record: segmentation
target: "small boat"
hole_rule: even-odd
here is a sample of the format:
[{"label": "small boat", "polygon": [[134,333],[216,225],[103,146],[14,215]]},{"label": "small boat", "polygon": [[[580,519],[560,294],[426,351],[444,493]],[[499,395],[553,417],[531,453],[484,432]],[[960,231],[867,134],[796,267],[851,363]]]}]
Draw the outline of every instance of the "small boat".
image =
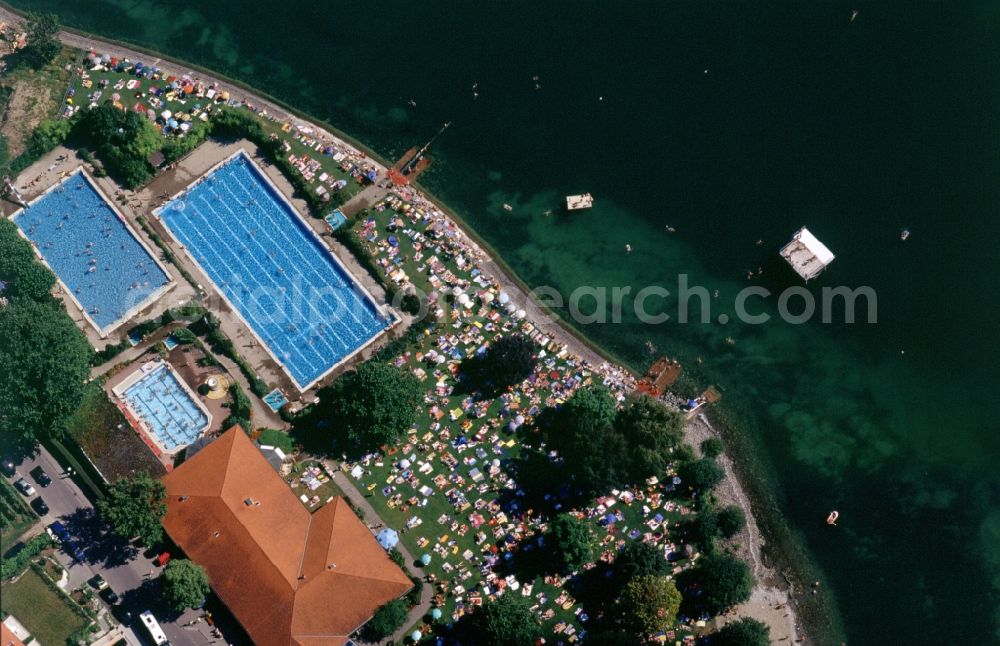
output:
[{"label": "small boat", "polygon": [[513,211],[513,207],[510,205],[506,203],[505,202],[502,206],[505,211],[509,212]]},{"label": "small boat", "polygon": [[910,235],[910,230],[905,228],[901,231],[900,238],[902,241],[906,241]]},{"label": "small boat", "polygon": [[828,525],[835,526],[837,521],[839,517],[839,512],[835,510],[831,511],[826,520]]},{"label": "small boat", "polygon": [[854,22],[858,16],[860,12],[856,9],[852,10],[851,15],[850,22]]}]

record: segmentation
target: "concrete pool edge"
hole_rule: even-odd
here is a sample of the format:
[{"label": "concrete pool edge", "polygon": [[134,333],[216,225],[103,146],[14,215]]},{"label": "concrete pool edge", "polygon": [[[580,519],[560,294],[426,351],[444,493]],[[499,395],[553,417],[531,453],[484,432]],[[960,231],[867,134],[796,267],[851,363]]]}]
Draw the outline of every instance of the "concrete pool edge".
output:
[{"label": "concrete pool edge", "polygon": [[195,392],[173,367],[170,363],[161,358],[146,362],[139,366],[112,388],[112,392],[118,401],[127,411],[127,418],[148,443],[154,444],[161,455],[173,456],[191,444],[179,445],[173,449],[167,449],[162,440],[148,425],[140,414],[135,409],[125,395],[129,389],[161,368],[168,370],[184,392],[205,417],[206,421],[203,427],[192,442],[197,441],[206,431],[210,429],[213,421],[213,416]]},{"label": "concrete pool edge", "polygon": [[[85,170],[84,166],[80,165],[28,202],[27,206],[16,209],[8,218],[14,224],[18,233],[31,247],[36,257],[55,277],[61,292],[66,295],[88,323],[97,333],[101,339],[106,339],[115,331],[145,309],[157,301],[176,286],[177,282],[166,266],[160,260],[157,253],[152,249],[131,225],[112,200],[108,199],[104,192]],[[87,184],[118,219],[125,228],[167,278],[168,282],[154,290],[144,299],[103,328],[97,323],[58,273],[48,262],[37,245],[22,229],[15,220],[23,213],[78,174],[82,175],[83,179]]]},{"label": "concrete pool edge", "polygon": [[[253,155],[241,144],[237,150],[225,156],[202,173],[199,177],[172,195],[160,206],[151,211],[171,240],[183,254],[205,277],[212,287],[267,354],[280,368],[300,394],[304,393],[372,345],[403,320],[388,304],[380,304],[357,277],[334,253],[285,194],[268,176],[256,161]],[[303,229],[320,251],[328,257],[351,283],[352,289],[361,295],[367,301],[384,324],[378,332],[303,386],[293,374],[289,366],[277,356],[275,352],[257,331],[243,313],[219,286],[209,273],[191,253],[163,218],[163,213],[171,203],[189,193],[222,167],[242,155],[252,172],[263,181],[281,203],[297,220],[297,225]]]}]

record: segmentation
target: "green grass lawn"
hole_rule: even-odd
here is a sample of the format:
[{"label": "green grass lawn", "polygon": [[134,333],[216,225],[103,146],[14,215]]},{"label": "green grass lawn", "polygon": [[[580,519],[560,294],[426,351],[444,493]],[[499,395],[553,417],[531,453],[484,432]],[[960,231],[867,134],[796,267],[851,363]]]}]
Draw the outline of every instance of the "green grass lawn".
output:
[{"label": "green grass lawn", "polygon": [[[97,103],[103,103],[117,94],[122,105],[130,110],[139,103],[145,108],[152,108],[159,116],[165,109],[176,115],[197,109],[203,109],[213,104],[213,99],[180,93],[165,93],[153,100],[150,94],[151,88],[163,89],[167,87],[166,79],[172,74],[172,70],[165,70],[166,77],[156,80],[144,78],[118,71],[88,71],[88,79],[76,79],[77,90],[76,99],[78,105],[88,105],[92,93],[102,91]],[[318,178],[324,171],[335,180],[344,179],[348,183],[340,192],[345,202],[363,189],[337,162],[317,148],[318,142],[283,125],[265,118],[259,118],[266,133],[284,140],[290,148],[289,153],[300,158],[307,155],[311,159],[319,162],[321,169],[309,183],[313,190],[320,185]],[[107,86],[103,90],[99,87],[102,81],[107,81]],[[136,83],[131,90],[126,86],[131,81]]]},{"label": "green grass lawn", "polygon": [[11,546],[15,544],[23,533],[37,522],[38,518],[25,502],[22,496],[5,480],[0,480],[0,554],[5,553]]},{"label": "green grass lawn", "polygon": [[292,472],[286,479],[292,487],[292,491],[298,496],[306,495],[309,499],[318,498],[319,500],[314,506],[307,502],[303,503],[310,512],[314,512],[326,504],[331,497],[338,496],[344,497],[340,489],[324,471],[321,479],[322,481],[318,488],[311,490],[299,480],[307,468],[320,466],[318,462],[313,460],[306,460],[293,465]]},{"label": "green grass lawn", "polygon": [[70,601],[51,589],[34,570],[29,569],[14,583],[4,583],[0,588],[2,599],[0,606],[4,612],[14,615],[31,633],[40,644],[51,646],[58,646],[66,643],[68,637],[85,626],[88,622],[73,611]]},{"label": "green grass lawn", "polygon": [[[428,390],[428,403],[407,440],[364,463],[365,475],[354,481],[388,526],[400,530],[400,540],[415,558],[429,553],[432,562],[419,570],[434,575],[449,588],[440,603],[446,619],[456,610],[456,595],[469,602],[471,595],[454,590],[481,590],[482,575],[477,565],[487,551],[505,536],[509,521],[493,503],[512,485],[505,470],[526,448],[524,442],[534,436],[504,430],[500,408],[508,408],[508,418],[520,413],[531,420],[533,412],[559,404],[567,393],[557,385],[575,379],[584,386],[595,378],[559,356],[559,347],[550,343],[541,362],[545,368],[533,386],[484,402],[475,402],[468,395],[447,391],[454,381],[450,367],[501,332],[533,333],[532,326],[500,315],[475,293],[484,288],[473,283],[466,291],[475,303],[458,318],[448,303],[439,303],[448,314],[427,334],[417,337],[393,363],[402,369],[413,372]],[[384,209],[372,208],[363,220],[353,223],[354,230],[387,279],[401,285],[408,281],[425,293],[451,291],[439,278],[449,273],[467,281],[472,279],[470,259],[460,262],[459,249],[418,237],[417,233],[430,236],[425,223],[407,214],[399,200],[389,200]],[[690,503],[673,500],[666,491],[666,483],[657,481],[639,484],[627,492],[611,492],[603,507],[597,500],[586,507],[603,552],[612,553],[621,542],[668,529],[672,532],[690,511]],[[578,614],[582,605],[566,593],[558,578],[539,578],[518,583],[532,586],[530,597],[551,637],[557,626],[573,625],[577,631],[588,627]],[[440,352],[444,344],[458,352],[447,351],[447,362],[436,365],[421,359],[431,351]],[[606,529],[596,521],[608,513],[619,514],[615,523]],[[399,464],[405,458],[412,464],[403,474]],[[456,441],[467,436],[472,447]],[[529,525],[527,535],[540,530]]]}]

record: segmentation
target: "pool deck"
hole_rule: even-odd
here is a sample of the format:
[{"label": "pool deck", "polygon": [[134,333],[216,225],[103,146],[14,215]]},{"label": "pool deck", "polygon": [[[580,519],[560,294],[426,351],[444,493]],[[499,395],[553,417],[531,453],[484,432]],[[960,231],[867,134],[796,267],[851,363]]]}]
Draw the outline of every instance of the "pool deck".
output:
[{"label": "pool deck", "polygon": [[[172,201],[189,192],[224,165],[237,158],[246,158],[263,177],[284,204],[305,227],[322,249],[326,251],[333,262],[361,290],[363,298],[369,302],[379,316],[390,320],[388,324],[370,338],[309,382],[303,385],[291,375],[291,370],[276,355],[268,344],[247,321],[239,310],[213,282],[219,297],[225,301],[231,311],[238,316],[246,328],[276,364],[284,370],[298,392],[305,392],[334,372],[343,364],[347,364],[366,348],[377,342],[386,331],[399,323],[401,319],[383,300],[381,304],[330,248],[309,221],[308,216],[304,216],[266,173],[263,168],[245,148],[241,147],[218,162],[191,184],[167,199]],[[164,226],[172,241],[182,252],[186,260],[194,265],[204,275],[208,275],[204,269],[168,227]],[[163,207],[153,209],[153,216],[162,227],[161,211]]]},{"label": "pool deck", "polygon": [[[124,221],[129,231],[140,243],[169,278],[170,282],[103,331],[92,320],[72,293],[58,277],[54,295],[65,300],[67,312],[88,339],[92,347],[99,350],[123,340],[130,329],[140,322],[160,316],[165,310],[185,304],[198,297],[195,291],[181,276],[177,269],[165,261],[161,252],[147,237],[135,220],[136,212],[133,208],[110,197],[126,194],[110,178],[94,178],[91,169],[80,161],[73,150],[60,146],[23,171],[15,180],[29,204],[34,202],[74,173],[87,170],[87,179],[118,217]],[[12,217],[22,210],[21,206],[7,200],[0,200],[0,210],[4,217]],[[35,252],[43,264],[48,265],[36,247]],[[21,237],[27,238],[18,226]]]},{"label": "pool deck", "polygon": [[[218,367],[203,367],[198,365],[198,361],[203,355],[194,345],[179,346],[166,354],[166,362],[201,410],[208,415],[209,423],[199,437],[220,432],[222,422],[229,414],[227,406],[231,397],[214,400],[200,394],[195,390],[211,376],[222,376],[229,380],[233,378]],[[109,397],[124,413],[133,429],[168,470],[172,468],[179,449],[167,452],[146,428],[126,406],[120,395],[142,375],[142,366],[164,360],[149,346],[138,356],[126,362],[117,364],[121,367],[107,378],[102,387]]]},{"label": "pool deck", "polygon": [[[293,188],[284,176],[258,154],[257,147],[251,142],[243,140],[227,144],[209,140],[160,175],[137,193],[137,198],[151,212],[184,191],[220,164],[243,151],[258,168],[353,280],[361,286],[378,308],[387,308],[385,293],[380,284],[370,277],[349,251],[332,238],[327,222],[308,215],[308,208],[304,201],[293,196]],[[221,330],[236,344],[238,351],[251,366],[270,386],[280,388],[292,402],[312,389],[322,387],[359,361],[367,359],[380,346],[404,332],[407,323],[394,312],[397,322],[329,370],[319,379],[302,389],[290,376],[198,265],[155,216],[146,221],[174,253],[178,261],[195,279],[205,294],[203,305],[219,317]]]},{"label": "pool deck", "polygon": [[[315,395],[303,393],[282,367],[260,343],[255,335],[214,287],[212,282],[180,247],[161,223],[149,214],[173,195],[180,193],[222,161],[244,150],[273,185],[336,258],[354,281],[362,286],[380,307],[387,302],[385,291],[345,247],[333,238],[330,227],[325,221],[310,216],[306,202],[293,196],[294,189],[282,173],[260,156],[256,146],[247,140],[225,143],[209,140],[185,157],[161,172],[149,183],[136,191],[125,191],[109,178],[91,178],[105,196],[114,196],[111,201],[140,240],[154,250],[154,256],[162,261],[162,255],[137,223],[136,218],[141,216],[174,254],[178,264],[194,278],[195,285],[188,283],[174,265],[165,262],[167,272],[176,285],[170,292],[131,318],[106,337],[102,337],[75,306],[66,309],[94,347],[99,350],[123,339],[130,328],[141,321],[160,316],[164,310],[196,301],[219,317],[221,330],[236,344],[239,353],[269,386],[280,388],[295,406],[304,405],[313,399]],[[59,146],[21,173],[15,180],[25,198],[30,201],[61,179],[63,175],[84,165],[73,150]],[[366,360],[383,345],[403,334],[412,320],[406,315],[347,360],[341,362],[308,389],[320,389],[357,363]],[[0,199],[0,210],[8,216],[21,208],[18,204]],[[255,403],[257,398],[248,392]]]},{"label": "pool deck", "polygon": [[[78,310],[80,314],[97,332],[101,338],[107,338],[110,334],[130,321],[176,286],[177,281],[160,258],[160,254],[147,243],[109,197],[100,188],[83,166],[79,166],[63,174],[59,181],[49,186],[39,194],[28,201],[28,208],[35,205],[76,175],[82,175],[85,181],[117,218],[127,231],[168,278],[168,282],[152,292],[138,304],[114,321],[103,327],[95,321],[62,278],[48,262],[43,253],[18,225],[17,229],[22,238],[31,244],[37,259],[55,275],[60,290]],[[26,209],[17,209],[9,218],[16,223],[17,219]]]},{"label": "pool deck", "polygon": [[192,442],[196,441],[212,428],[214,417],[198,394],[174,368],[170,363],[157,357],[138,365],[134,370],[125,373],[123,378],[110,388],[118,405],[131,425],[136,429],[158,457],[167,456],[171,458],[184,449],[188,445],[178,445],[172,449],[167,449],[160,438],[145,422],[125,396],[127,390],[161,367],[169,370],[180,385],[182,390],[206,418],[206,422]]}]

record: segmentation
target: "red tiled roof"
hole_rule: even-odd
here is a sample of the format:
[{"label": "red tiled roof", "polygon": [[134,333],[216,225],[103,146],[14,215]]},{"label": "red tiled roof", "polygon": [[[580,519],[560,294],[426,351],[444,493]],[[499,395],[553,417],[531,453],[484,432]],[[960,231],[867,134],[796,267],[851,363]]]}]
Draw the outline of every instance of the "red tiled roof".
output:
[{"label": "red tiled roof", "polygon": [[0,646],[24,646],[23,642],[8,628],[6,624],[0,622]]},{"label": "red tiled roof", "polygon": [[305,509],[289,487],[242,430],[235,426],[164,478],[168,497],[164,528],[189,557],[206,568],[213,588],[255,642],[262,645],[339,646],[382,605],[404,594],[413,585],[404,572],[395,565],[343,499],[336,498],[312,515]]}]

